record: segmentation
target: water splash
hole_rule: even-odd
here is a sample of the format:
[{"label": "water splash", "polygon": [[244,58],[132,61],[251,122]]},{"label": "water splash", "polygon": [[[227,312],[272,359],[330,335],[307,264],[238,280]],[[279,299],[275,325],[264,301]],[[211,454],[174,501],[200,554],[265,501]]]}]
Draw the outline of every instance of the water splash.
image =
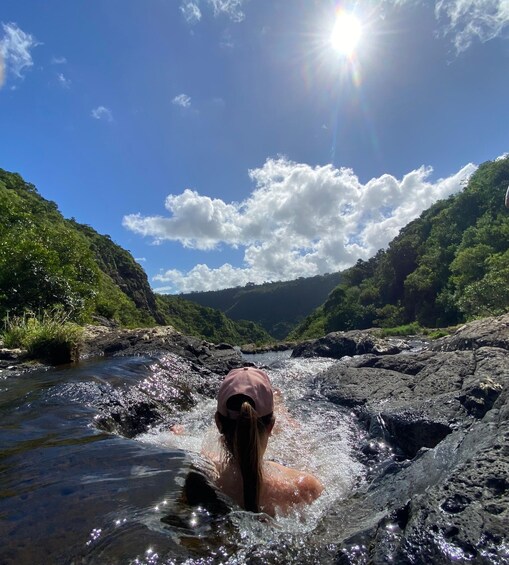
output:
[{"label": "water splash", "polygon": [[[269,540],[280,545],[290,535],[302,535],[313,530],[328,510],[339,500],[349,495],[354,487],[363,479],[365,467],[357,460],[354,448],[356,440],[356,427],[351,415],[321,397],[314,382],[315,376],[337,362],[332,360],[278,359],[273,368],[267,370],[274,387],[282,392],[284,403],[276,405],[276,424],[267,449],[266,458],[296,469],[304,470],[317,476],[324,486],[324,492],[314,503],[297,508],[287,516],[277,515],[274,520],[260,521],[259,517],[239,510],[231,513],[229,517],[230,526],[234,527],[236,542],[249,550]],[[216,404],[211,398],[201,398],[189,412],[183,413],[176,432],[165,429],[154,429],[137,437],[139,441],[161,447],[183,450],[191,454],[198,454],[203,450],[210,452],[219,449],[219,435],[213,421]]]}]

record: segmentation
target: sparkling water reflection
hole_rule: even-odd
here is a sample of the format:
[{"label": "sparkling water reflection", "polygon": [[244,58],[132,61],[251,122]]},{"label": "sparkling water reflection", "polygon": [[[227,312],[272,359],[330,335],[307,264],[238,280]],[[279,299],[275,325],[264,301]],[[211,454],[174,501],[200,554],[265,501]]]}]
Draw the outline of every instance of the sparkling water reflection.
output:
[{"label": "sparkling water reflection", "polygon": [[127,388],[141,384],[166,398],[174,393],[167,372],[178,372],[180,366],[172,365],[165,374],[165,363],[145,358],[119,358],[83,363],[77,367],[38,373],[2,381],[0,400],[0,535],[2,540],[1,563],[69,563],[92,564],[115,563],[188,563],[307,562],[317,549],[306,543],[306,534],[317,529],[321,518],[337,500],[348,495],[364,477],[364,468],[357,460],[354,447],[359,433],[351,416],[321,398],[314,385],[314,376],[335,361],[328,360],[295,360],[279,355],[274,360],[268,356],[257,361],[272,364],[268,371],[275,386],[282,390],[287,411],[280,411],[277,426],[266,456],[288,465],[308,470],[318,476],[325,486],[324,495],[310,506],[296,510],[294,515],[272,519],[236,510],[224,515],[215,515],[203,508],[188,508],[180,502],[182,484],[191,463],[205,443],[210,448],[217,440],[217,433],[212,425],[215,402],[193,391],[195,406],[190,410],[181,412],[179,422],[184,428],[184,434],[176,435],[162,427],[156,427],[132,439],[104,433],[93,424],[101,402],[117,398]]}]

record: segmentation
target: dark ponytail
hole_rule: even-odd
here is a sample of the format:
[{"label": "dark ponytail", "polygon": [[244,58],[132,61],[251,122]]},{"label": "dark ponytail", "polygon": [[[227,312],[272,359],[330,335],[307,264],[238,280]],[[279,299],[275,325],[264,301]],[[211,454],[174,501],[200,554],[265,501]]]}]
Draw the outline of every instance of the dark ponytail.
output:
[{"label": "dark ponytail", "polygon": [[263,476],[262,475],[263,464],[262,435],[267,432],[267,428],[273,420],[273,414],[260,418],[252,405],[252,400],[244,395],[237,395],[230,399],[235,404],[235,397],[241,397],[231,409],[239,411],[239,416],[235,420],[227,418],[219,414],[219,418],[222,426],[221,433],[223,433],[226,446],[237,463],[241,472],[243,483],[243,490],[244,508],[249,511],[259,512],[259,502]]}]

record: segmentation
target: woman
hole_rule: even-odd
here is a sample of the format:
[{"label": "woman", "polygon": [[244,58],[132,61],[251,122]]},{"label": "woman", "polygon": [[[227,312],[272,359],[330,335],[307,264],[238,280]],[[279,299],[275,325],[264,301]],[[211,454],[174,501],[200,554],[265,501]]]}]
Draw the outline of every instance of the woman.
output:
[{"label": "woman", "polygon": [[310,503],[320,495],[323,489],[319,480],[309,473],[292,469],[271,461],[264,461],[263,457],[275,422],[274,411],[274,395],[268,376],[261,370],[250,367],[232,370],[226,377],[219,390],[215,418],[216,425],[222,437],[225,457],[213,460],[216,472],[214,479],[215,485],[225,494],[246,510],[266,513],[274,517],[276,510],[282,513],[286,513],[295,506],[302,503]]}]

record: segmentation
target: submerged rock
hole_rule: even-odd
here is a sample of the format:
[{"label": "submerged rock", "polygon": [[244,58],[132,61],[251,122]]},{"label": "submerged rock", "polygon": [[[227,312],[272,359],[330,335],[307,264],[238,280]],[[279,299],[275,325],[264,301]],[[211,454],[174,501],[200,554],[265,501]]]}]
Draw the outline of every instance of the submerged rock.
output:
[{"label": "submerged rock", "polygon": [[151,360],[148,368],[148,375],[142,381],[120,389],[102,384],[99,388],[100,394],[96,396],[95,405],[99,410],[94,422],[96,427],[102,430],[131,438],[143,433],[156,426],[163,426],[168,429],[178,421],[180,414],[196,405],[198,396],[214,397],[222,380],[222,376],[174,354],[167,354]]}]

